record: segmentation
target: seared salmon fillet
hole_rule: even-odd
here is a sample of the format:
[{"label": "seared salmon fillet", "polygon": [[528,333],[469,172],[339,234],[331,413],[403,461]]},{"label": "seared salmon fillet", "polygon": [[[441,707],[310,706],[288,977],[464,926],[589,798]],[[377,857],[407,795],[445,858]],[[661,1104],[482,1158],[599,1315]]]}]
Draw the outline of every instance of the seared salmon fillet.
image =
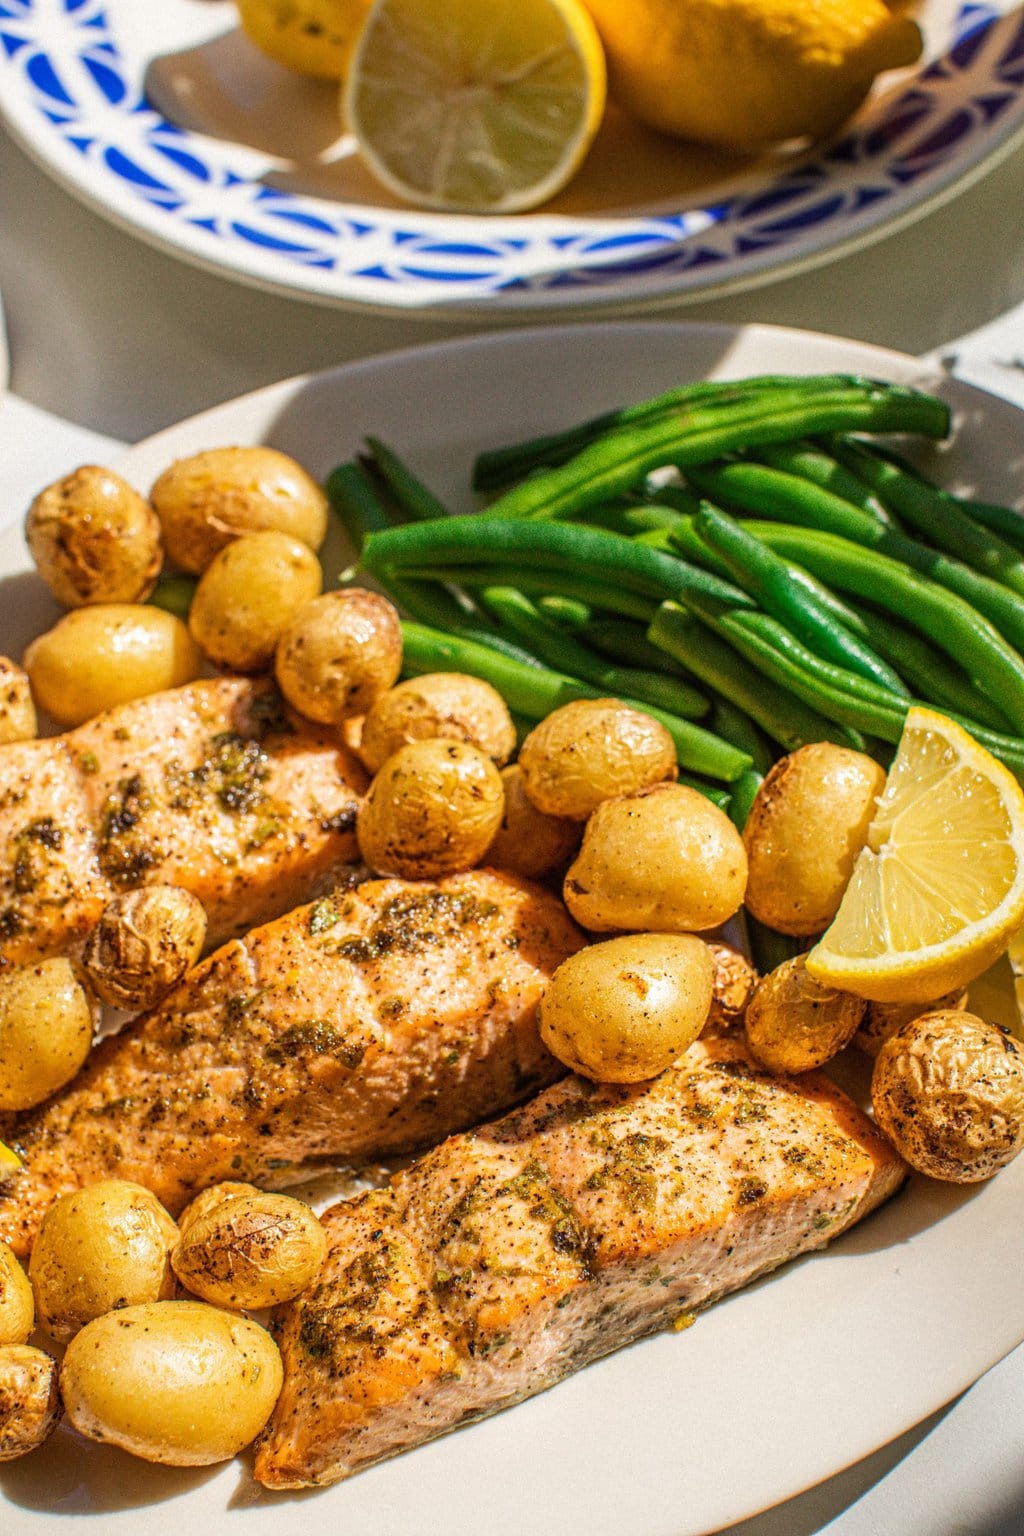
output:
[{"label": "seared salmon fillet", "polygon": [[497,871],[479,870],[437,881],[370,880],[323,898],[222,947],[193,969],[159,1007],[100,1044],[72,1084],[36,1110],[0,1117],[0,1137],[20,1154],[24,1165],[0,1186],[0,1237],[25,1255],[47,1207],[59,1194],[111,1175],[144,1184],[175,1214],[199,1190],[224,1179],[243,1180],[274,1189],[296,1181],[313,1161],[364,1162],[422,1147],[515,1103],[565,1072],[539,1041],[537,1003],[554,968],[584,941],[559,900],[542,888]]},{"label": "seared salmon fillet", "polygon": [[112,709],[63,736],[0,746],[0,969],[69,950],[89,933],[112,894],[158,881],[184,886],[204,902],[214,943],[285,911],[307,895],[310,878],[356,855],[355,814],[368,777],[354,755],[316,727],[286,716],[276,690],[264,681],[223,677],[191,684]]},{"label": "seared salmon fillet", "polygon": [[822,1247],[897,1190],[907,1169],[866,1117],[820,1073],[777,1080],[754,1064],[740,1041],[722,1036],[700,1040],[668,1071],[648,1085],[621,1087],[568,1078],[497,1122],[452,1138],[394,1177],[390,1186],[333,1206],[324,1216],[331,1248],[317,1283],[277,1313],[274,1324],[285,1362],[284,1388],[256,1451],[255,1476],[277,1489],[326,1484],[549,1387],[574,1370],[711,1302],[800,1253]]}]

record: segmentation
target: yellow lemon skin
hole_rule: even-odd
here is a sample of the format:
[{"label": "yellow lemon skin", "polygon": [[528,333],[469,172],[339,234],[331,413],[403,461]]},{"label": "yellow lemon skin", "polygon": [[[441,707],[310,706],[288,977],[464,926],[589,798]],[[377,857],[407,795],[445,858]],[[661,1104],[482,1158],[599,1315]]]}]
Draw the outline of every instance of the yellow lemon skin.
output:
[{"label": "yellow lemon skin", "polygon": [[665,133],[737,150],[747,150],[787,140],[821,137],[853,114],[880,71],[913,63],[922,51],[921,33],[911,18],[894,15],[881,0],[586,0],[606,50],[611,97],[640,121]]},{"label": "yellow lemon skin", "polygon": [[351,55],[373,0],[236,0],[243,30],[257,47],[272,59],[299,73],[339,82],[346,76]]}]

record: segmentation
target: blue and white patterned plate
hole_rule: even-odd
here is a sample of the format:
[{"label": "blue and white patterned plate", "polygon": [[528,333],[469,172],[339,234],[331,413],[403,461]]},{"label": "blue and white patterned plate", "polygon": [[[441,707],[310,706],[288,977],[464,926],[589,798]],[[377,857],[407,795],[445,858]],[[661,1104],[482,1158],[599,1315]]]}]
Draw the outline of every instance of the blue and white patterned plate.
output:
[{"label": "blue and white patterned plate", "polygon": [[611,114],[577,182],[542,213],[500,218],[437,215],[400,208],[368,178],[340,130],[334,90],[286,73],[257,53],[238,30],[231,0],[0,0],[0,112],[23,146],[69,190],[132,232],[197,264],[257,285],[333,304],[498,315],[675,301],[753,285],[877,238],[948,195],[1024,136],[1024,16],[1016,4],[925,0],[915,8],[927,38],[921,66],[886,76],[842,135],[811,154],[737,162],[658,139]]}]

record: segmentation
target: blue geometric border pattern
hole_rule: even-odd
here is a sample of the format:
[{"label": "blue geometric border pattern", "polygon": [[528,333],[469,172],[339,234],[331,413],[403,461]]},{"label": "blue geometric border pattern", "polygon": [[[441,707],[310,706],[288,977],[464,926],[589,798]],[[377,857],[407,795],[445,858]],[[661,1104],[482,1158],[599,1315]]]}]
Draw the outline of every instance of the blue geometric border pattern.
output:
[{"label": "blue geometric border pattern", "polygon": [[120,207],[145,207],[148,217],[187,232],[191,249],[205,245],[212,261],[229,266],[231,245],[275,269],[293,287],[305,270],[357,301],[393,304],[396,288],[412,285],[425,302],[545,292],[636,290],[677,280],[684,286],[740,276],[795,248],[840,243],[867,219],[884,219],[887,202],[915,197],[919,188],[999,133],[1001,120],[1019,113],[1024,82],[1024,20],[1019,10],[1008,16],[989,4],[963,3],[947,50],[904,87],[877,103],[864,125],[752,191],[704,208],[615,220],[459,220],[457,239],[437,233],[437,221],[389,215],[285,191],[247,174],[244,150],[179,129],[152,107],[127,68],[102,0],[0,0],[0,80],[30,103],[41,128],[106,179]]}]

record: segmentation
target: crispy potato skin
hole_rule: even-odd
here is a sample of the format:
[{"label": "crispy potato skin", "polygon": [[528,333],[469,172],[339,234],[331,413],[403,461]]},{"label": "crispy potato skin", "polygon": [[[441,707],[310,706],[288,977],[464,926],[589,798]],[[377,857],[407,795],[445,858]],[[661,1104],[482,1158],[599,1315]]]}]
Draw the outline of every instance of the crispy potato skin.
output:
[{"label": "crispy potato skin", "polygon": [[869,1001],[859,1028],[852,1043],[871,1057],[876,1057],[885,1041],[905,1026],[926,1013],[964,1009],[967,1005],[967,992],[962,990],[945,994],[928,1003],[884,1003]]},{"label": "crispy potato skin", "polygon": [[497,769],[487,754],[464,742],[430,739],[412,742],[396,751],[376,774],[357,815],[357,837],[362,858],[375,873],[411,879],[434,878],[471,869],[483,859],[500,825],[504,802],[502,783]]},{"label": "crispy potato skin", "polygon": [[488,755],[499,767],[507,762],[515,748],[516,734],[509,710],[496,690],[483,680],[461,673],[430,673],[402,681],[379,698],[366,713],[358,751],[369,772],[376,773],[397,749],[412,742],[427,739],[445,739],[468,743]]},{"label": "crispy potato skin", "polygon": [[862,998],[821,985],[806,972],[805,957],[799,954],[759,980],[745,1012],[745,1030],[748,1047],[759,1064],[776,1073],[799,1073],[821,1066],[853,1039],[867,1006]]},{"label": "crispy potato skin", "polygon": [[300,714],[321,724],[336,725],[355,716],[363,715],[397,681],[402,665],[402,634],[397,610],[384,596],[357,587],[325,593],[306,604],[286,627],[278,642],[274,662],[277,681],[286,699]]},{"label": "crispy potato skin", "polygon": [[37,718],[28,674],[10,658],[0,654],[0,745],[18,741],[33,740],[37,734]]},{"label": "crispy potato skin", "polygon": [[98,924],[87,940],[82,963],[95,994],[107,1005],[129,1011],[139,1011],[153,1007],[200,957],[208,928],[205,912],[197,897],[180,887],[156,883],[114,898],[106,906]]},{"label": "crispy potato skin", "polygon": [[24,663],[37,704],[63,726],[77,726],[106,710],[146,696],[185,685],[198,677],[203,664],[200,652],[183,621],[157,608],[135,603],[109,603],[73,609],[48,630],[34,639],[25,652]]},{"label": "crispy potato skin", "polygon": [[528,878],[537,879],[563,872],[579,845],[582,834],[581,823],[562,817],[552,817],[537,809],[525,793],[521,769],[517,763],[506,766],[501,772],[504,795],[504,809],[500,827],[486,855],[488,863]]},{"label": "crispy potato skin", "polygon": [[89,1055],[98,1014],[96,1006],[73,963],[64,957],[55,957],[0,974],[0,1111],[29,1109],[51,1096],[74,1077]]},{"label": "crispy potato skin", "polygon": [[56,1361],[42,1350],[26,1345],[0,1346],[0,1463],[13,1460],[34,1450],[47,1439],[61,1418],[62,1408],[58,1387],[58,1369]]},{"label": "crispy potato skin", "polygon": [[752,805],[743,834],[750,869],[745,903],[756,918],[770,928],[797,937],[821,933],[836,914],[857,854],[863,846],[886,777],[880,765],[864,754],[828,743],[811,743],[779,760],[765,778]]},{"label": "crispy potato skin", "polygon": [[235,1186],[217,1200],[206,1201],[202,1209],[187,1208],[179,1221],[179,1239],[171,1254],[172,1267],[182,1285],[208,1303],[233,1309],[259,1310],[293,1299],[316,1279],[327,1252],[327,1236],[312,1208],[291,1196]]},{"label": "crispy potato skin", "polygon": [[740,1028],[744,1023],[746,1012],[759,978],[756,970],[748,958],[730,945],[721,941],[709,939],[707,943],[714,965],[712,1000],[705,1028],[706,1032],[719,1032]]},{"label": "crispy potato skin", "polygon": [[25,537],[38,571],[58,601],[68,608],[97,603],[130,603],[142,601],[154,587],[163,559],[160,523],[150,504],[119,476],[102,466],[84,465],[42,490],[33,500],[26,518]]},{"label": "crispy potato skin", "polygon": [[635,794],[664,780],[675,779],[678,771],[674,743],[665,728],[650,716],[612,699],[576,700],[552,712],[531,731],[523,743],[518,759],[527,796],[544,814],[585,821],[601,803],[615,797]]},{"label": "crispy potato skin", "polygon": [[200,577],[189,612],[188,627],[194,641],[213,664],[228,671],[251,673],[270,670],[279,638],[304,605],[320,594],[323,579],[320,563],[307,544],[289,533],[271,529],[241,535],[224,546],[213,558]]},{"label": "crispy potato skin", "polygon": [[24,1345],[33,1331],[35,1314],[34,1297],[30,1281],[13,1251],[6,1243],[0,1242],[0,1349],[13,1345]]}]

